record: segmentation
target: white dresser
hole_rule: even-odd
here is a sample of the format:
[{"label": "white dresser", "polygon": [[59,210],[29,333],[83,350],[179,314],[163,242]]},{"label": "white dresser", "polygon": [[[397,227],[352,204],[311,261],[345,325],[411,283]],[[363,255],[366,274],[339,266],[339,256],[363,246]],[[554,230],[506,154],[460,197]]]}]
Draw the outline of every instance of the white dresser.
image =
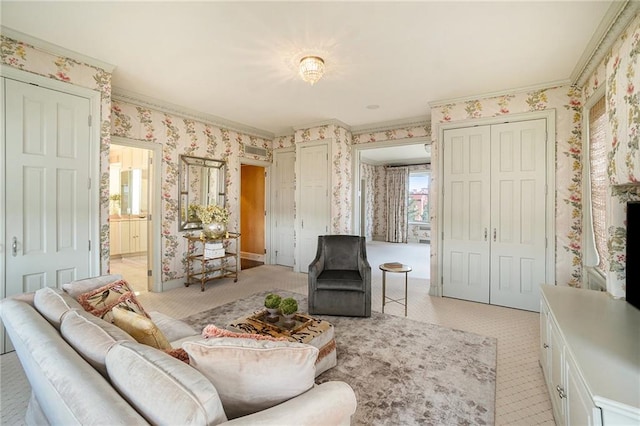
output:
[{"label": "white dresser", "polygon": [[623,300],[615,300],[606,293],[572,288],[542,285],[540,317],[541,325],[540,362],[550,395],[557,425],[602,425],[607,426],[616,425],[640,426],[640,311]]}]

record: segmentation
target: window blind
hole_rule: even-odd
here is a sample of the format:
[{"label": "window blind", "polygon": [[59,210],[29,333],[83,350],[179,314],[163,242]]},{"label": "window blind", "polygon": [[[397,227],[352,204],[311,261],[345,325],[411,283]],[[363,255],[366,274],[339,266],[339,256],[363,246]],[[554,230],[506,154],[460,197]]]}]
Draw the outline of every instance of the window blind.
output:
[{"label": "window blind", "polygon": [[607,244],[606,221],[606,200],[608,184],[607,171],[606,130],[607,119],[606,115],[605,98],[603,97],[590,109],[589,116],[589,153],[591,196],[591,206],[595,244],[599,259],[598,269],[604,272],[609,271],[609,264]]}]

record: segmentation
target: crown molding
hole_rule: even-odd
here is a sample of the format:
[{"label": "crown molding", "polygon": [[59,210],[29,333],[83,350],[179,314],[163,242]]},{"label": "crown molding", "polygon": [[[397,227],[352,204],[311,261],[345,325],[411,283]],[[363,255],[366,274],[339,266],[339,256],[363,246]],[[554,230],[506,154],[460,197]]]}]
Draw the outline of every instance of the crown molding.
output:
[{"label": "crown molding", "polygon": [[167,113],[182,116],[182,117],[196,120],[222,128],[228,129],[251,136],[272,140],[276,137],[273,133],[246,125],[228,120],[220,117],[194,110],[181,106],[136,93],[117,87],[113,87],[112,92],[112,99],[120,101],[134,104]]},{"label": "crown molding", "polygon": [[[324,126],[333,125],[344,128],[349,131],[351,131],[351,126],[337,119],[328,119],[330,120],[325,120],[297,126],[292,126],[293,132],[301,130]],[[289,135],[290,133],[285,134]]]},{"label": "crown molding", "polygon": [[63,56],[94,67],[99,68],[109,73],[113,72],[116,66],[111,64],[74,51],[70,50],[49,42],[9,28],[5,26],[0,26],[0,33],[7,37],[32,46],[37,49],[59,56]]},{"label": "crown molding", "polygon": [[580,59],[576,65],[571,75],[571,82],[582,88],[589,78],[606,55],[611,49],[613,45],[631,21],[640,10],[640,2],[634,0],[628,1],[614,1],[609,8],[605,16],[596,30],[594,34]]},{"label": "crown molding", "polygon": [[413,117],[408,118],[388,121],[365,124],[366,125],[352,126],[351,130],[354,135],[366,133],[371,133],[380,132],[402,128],[425,126],[429,125],[431,120],[429,115],[425,116]]},{"label": "crown molding", "polygon": [[523,93],[552,88],[570,85],[571,81],[567,79],[550,82],[512,89],[508,89],[476,95],[432,101],[427,104],[432,108],[433,108],[445,105],[490,98],[498,97],[507,94],[514,94]]}]

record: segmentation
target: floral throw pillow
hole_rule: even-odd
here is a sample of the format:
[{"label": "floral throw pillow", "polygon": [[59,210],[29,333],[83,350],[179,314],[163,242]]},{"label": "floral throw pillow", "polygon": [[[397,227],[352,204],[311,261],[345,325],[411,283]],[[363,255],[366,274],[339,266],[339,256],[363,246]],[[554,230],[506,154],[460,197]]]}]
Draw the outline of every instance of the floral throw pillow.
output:
[{"label": "floral throw pillow", "polygon": [[123,309],[140,314],[148,318],[150,318],[129,287],[125,280],[120,280],[108,284],[104,286],[79,295],[77,299],[78,301],[86,311],[111,323],[113,322],[113,315],[111,311],[116,306]]}]

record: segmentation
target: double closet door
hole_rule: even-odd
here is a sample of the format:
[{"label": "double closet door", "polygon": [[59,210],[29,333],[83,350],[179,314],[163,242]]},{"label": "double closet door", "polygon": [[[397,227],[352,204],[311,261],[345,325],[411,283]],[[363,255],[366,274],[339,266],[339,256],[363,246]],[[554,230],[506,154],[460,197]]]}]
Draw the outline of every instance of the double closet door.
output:
[{"label": "double closet door", "polygon": [[443,274],[443,296],[534,311],[539,309],[540,292],[538,287],[546,280],[546,119],[445,130],[443,144]]}]

